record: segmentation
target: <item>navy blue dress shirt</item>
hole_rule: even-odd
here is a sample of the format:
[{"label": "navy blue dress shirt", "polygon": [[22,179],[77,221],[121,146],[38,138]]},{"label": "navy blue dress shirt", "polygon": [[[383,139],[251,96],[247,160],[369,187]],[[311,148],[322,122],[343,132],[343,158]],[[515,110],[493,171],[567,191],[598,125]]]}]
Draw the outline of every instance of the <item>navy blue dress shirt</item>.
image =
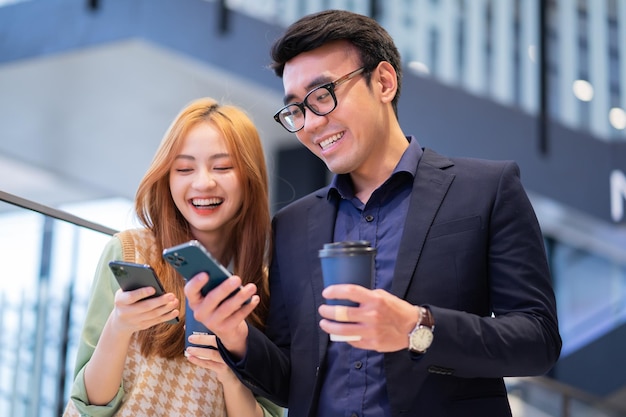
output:
[{"label": "navy blue dress shirt", "polygon": [[[338,210],[334,233],[334,241],[366,240],[378,250],[375,259],[375,287],[390,291],[399,245],[407,214],[412,186],[422,152],[417,140],[408,136],[409,145],[389,179],[373,192],[368,201],[364,204],[355,195],[350,176],[346,174],[334,176],[327,198],[339,200]],[[391,416],[386,387],[386,383],[382,353],[354,348],[343,342],[330,342],[327,354],[327,371],[321,393],[319,409],[325,411],[322,417],[333,416],[358,417],[376,417]]]}]

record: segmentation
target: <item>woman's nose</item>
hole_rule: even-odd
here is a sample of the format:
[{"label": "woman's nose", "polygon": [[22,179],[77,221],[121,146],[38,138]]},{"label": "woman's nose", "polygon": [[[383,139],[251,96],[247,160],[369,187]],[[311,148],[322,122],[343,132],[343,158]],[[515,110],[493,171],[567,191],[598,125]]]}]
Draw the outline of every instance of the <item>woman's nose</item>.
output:
[{"label": "woman's nose", "polygon": [[210,171],[204,170],[205,171],[200,171],[194,180],[193,185],[196,188],[200,189],[211,188],[216,186],[216,182],[214,177]]}]

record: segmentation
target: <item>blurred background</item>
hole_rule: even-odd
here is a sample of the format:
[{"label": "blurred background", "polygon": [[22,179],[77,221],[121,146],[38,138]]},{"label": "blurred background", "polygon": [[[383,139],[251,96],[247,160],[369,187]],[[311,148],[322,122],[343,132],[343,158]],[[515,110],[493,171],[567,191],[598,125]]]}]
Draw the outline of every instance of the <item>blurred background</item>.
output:
[{"label": "blurred background", "polygon": [[403,58],[404,76],[398,116],[406,134],[414,134],[421,144],[446,155],[516,160],[543,230],[557,296],[563,351],[558,364],[544,377],[507,379],[514,417],[626,416],[626,375],[623,356],[626,341],[626,0],[56,0],[0,1],[0,416],[59,416],[69,395],[76,346],[95,265],[103,246],[113,232],[136,225],[131,209],[135,190],[164,133],[181,108],[197,97],[210,96],[246,109],[260,130],[270,171],[272,211],[327,183],[327,168],[271,118],[282,103],[282,82],[268,69],[270,45],[288,24],[305,14],[331,8],[347,9],[374,17],[393,35]]}]

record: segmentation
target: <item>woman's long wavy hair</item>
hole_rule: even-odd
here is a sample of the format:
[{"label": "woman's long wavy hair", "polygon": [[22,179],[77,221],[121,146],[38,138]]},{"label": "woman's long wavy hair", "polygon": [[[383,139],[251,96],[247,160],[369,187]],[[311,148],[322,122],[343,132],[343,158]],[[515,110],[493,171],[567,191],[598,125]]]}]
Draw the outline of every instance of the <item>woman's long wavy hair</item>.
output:
[{"label": "woman's long wavy hair", "polygon": [[[169,173],[175,157],[179,152],[189,130],[199,123],[210,123],[221,132],[237,173],[244,198],[240,210],[227,227],[223,239],[226,244],[226,253],[233,260],[234,272],[242,278],[244,284],[252,282],[257,286],[260,303],[247,319],[250,324],[262,329],[269,306],[269,291],[267,279],[268,258],[270,251],[271,229],[268,196],[268,179],[264,155],[258,131],[246,113],[234,106],[221,105],[212,98],[203,98],[192,102],[177,116],[166,133],[148,170],[139,184],[135,201],[135,210],[140,222],[155,234],[156,250],[146,256],[160,278],[166,291],[175,293],[179,300],[184,300],[184,282],[175,270],[161,258],[161,254],[164,249],[193,239],[188,222],[178,210],[172,198],[169,183]],[[161,324],[142,331],[138,335],[142,353],[147,356],[153,354],[169,358],[180,356],[184,350],[184,301],[181,301],[181,321],[178,325]]]}]

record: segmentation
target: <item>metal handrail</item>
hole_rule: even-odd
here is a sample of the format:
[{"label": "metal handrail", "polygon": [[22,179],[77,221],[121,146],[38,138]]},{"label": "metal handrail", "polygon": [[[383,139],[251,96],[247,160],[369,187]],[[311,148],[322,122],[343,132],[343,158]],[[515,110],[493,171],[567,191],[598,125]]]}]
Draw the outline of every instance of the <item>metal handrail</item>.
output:
[{"label": "metal handrail", "polygon": [[117,233],[117,230],[102,225],[94,222],[89,221],[64,211],[47,206],[6,192],[0,190],[0,200],[47,216],[95,231],[111,235]]},{"label": "metal handrail", "polygon": [[536,376],[534,377],[523,377],[507,378],[509,384],[520,388],[525,385],[538,387],[542,389],[553,393],[559,396],[561,400],[561,417],[568,417],[574,415],[572,408],[572,404],[574,401],[585,404],[600,412],[612,417],[626,417],[626,407],[617,405],[595,395],[584,391],[556,380],[545,376]]}]

